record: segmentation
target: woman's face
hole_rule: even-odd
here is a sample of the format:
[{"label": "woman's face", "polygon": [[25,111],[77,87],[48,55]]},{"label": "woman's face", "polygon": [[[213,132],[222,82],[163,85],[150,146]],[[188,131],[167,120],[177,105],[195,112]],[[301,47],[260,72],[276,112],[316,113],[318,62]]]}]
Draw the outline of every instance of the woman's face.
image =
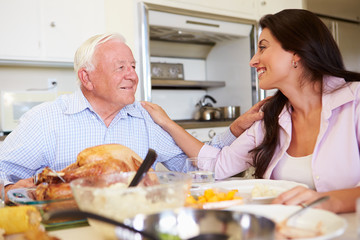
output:
[{"label": "woman's face", "polygon": [[282,89],[282,87],[289,84],[289,77],[293,69],[292,62],[294,54],[283,49],[280,43],[272,34],[269,29],[265,28],[262,32],[259,38],[258,46],[256,54],[253,57],[250,62],[250,66],[256,68],[258,76],[259,82],[259,87],[264,90],[275,89]]}]

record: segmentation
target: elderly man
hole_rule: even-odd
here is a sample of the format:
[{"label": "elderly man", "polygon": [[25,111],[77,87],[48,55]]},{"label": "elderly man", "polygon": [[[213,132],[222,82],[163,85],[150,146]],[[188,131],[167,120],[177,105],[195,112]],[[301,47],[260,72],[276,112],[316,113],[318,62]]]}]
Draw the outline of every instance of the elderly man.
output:
[{"label": "elderly man", "polygon": [[[10,188],[29,187],[33,186],[32,177],[47,166],[55,170],[61,170],[76,160],[77,154],[86,148],[101,144],[118,143],[128,147],[144,158],[149,148],[155,149],[158,155],[157,162],[163,163],[169,170],[182,171],[183,162],[186,157],[185,153],[178,147],[169,134],[153,121],[148,113],[134,97],[138,82],[138,77],[135,70],[136,63],[129,47],[125,44],[122,36],[117,34],[104,34],[94,36],[82,44],[75,54],[74,67],[81,88],[72,94],[59,96],[55,101],[39,105],[24,114],[18,126],[6,139],[0,147],[0,179],[5,179],[6,193]],[[231,143],[243,130],[262,117],[258,106],[249,110],[246,114],[235,121],[227,132],[215,139],[211,144],[220,148]]]}]

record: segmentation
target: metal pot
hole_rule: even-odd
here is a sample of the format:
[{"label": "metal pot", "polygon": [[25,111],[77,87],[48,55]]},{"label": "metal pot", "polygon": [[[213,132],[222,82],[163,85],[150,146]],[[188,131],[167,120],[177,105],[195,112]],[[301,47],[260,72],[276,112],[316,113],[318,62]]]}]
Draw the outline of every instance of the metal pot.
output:
[{"label": "metal pot", "polygon": [[[271,220],[265,217],[259,216],[253,214],[230,211],[197,209],[189,208],[181,208],[174,210],[166,210],[158,213],[147,215],[140,214],[131,219],[125,219],[124,223],[135,228],[135,229],[146,232],[153,235],[167,235],[180,238],[178,239],[217,239],[252,240],[262,239],[263,240],[273,240],[275,237],[275,223]],[[199,236],[209,236],[209,238],[201,237]]]},{"label": "metal pot", "polygon": [[202,106],[195,114],[195,120],[208,121],[214,120],[218,120],[221,119],[221,112],[220,108],[213,107],[207,106]]},{"label": "metal pot", "polygon": [[234,119],[240,116],[240,106],[227,106],[225,107],[221,107],[219,108],[221,113],[221,118],[224,119]]},{"label": "metal pot", "polygon": [[[196,105],[198,108],[194,115],[194,119],[197,120],[206,121],[217,120],[221,119],[221,112],[220,108],[214,107],[213,107],[212,103],[216,103],[216,101],[213,97],[209,95],[206,95],[202,97],[202,98]],[[208,99],[212,102],[207,102],[207,100]]]}]

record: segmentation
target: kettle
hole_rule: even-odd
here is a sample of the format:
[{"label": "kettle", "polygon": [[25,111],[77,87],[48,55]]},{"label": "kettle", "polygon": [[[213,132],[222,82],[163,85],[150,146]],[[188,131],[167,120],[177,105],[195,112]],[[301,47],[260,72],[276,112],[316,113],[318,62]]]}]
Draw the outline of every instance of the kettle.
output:
[{"label": "kettle", "polygon": [[206,103],[206,99],[210,99],[213,103],[216,103],[216,100],[212,97],[210,95],[206,95],[195,105],[199,108],[198,109],[195,113],[194,118],[196,120],[204,121],[217,120],[221,118],[221,112],[220,108],[214,107],[213,107],[212,103]]}]

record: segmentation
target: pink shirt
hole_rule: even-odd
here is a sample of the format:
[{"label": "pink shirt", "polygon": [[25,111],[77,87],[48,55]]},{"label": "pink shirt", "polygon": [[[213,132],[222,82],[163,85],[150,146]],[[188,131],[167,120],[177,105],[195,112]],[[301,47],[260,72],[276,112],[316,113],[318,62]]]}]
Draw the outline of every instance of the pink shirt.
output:
[{"label": "pink shirt", "polygon": [[[354,82],[332,93],[325,93],[333,87],[341,86],[345,81],[339,78],[326,76],[324,79],[324,87],[325,91],[322,98],[322,108],[320,129],[314,150],[312,160],[312,173],[316,190],[322,192],[339,189],[350,188],[360,185],[360,156],[359,152],[360,140],[360,82]],[[216,161],[199,163],[200,167],[211,170],[215,170],[215,179],[223,179],[232,176],[247,169],[253,161],[248,151],[259,145],[262,141],[264,136],[263,121],[257,121],[249,129],[240,136],[229,146],[224,147],[222,150],[205,144],[200,151],[199,156],[216,157]],[[274,168],[282,158],[289,146],[292,132],[291,112],[284,108],[279,117],[280,131],[280,143],[276,149],[273,157],[264,175],[264,179],[271,179]]]}]

